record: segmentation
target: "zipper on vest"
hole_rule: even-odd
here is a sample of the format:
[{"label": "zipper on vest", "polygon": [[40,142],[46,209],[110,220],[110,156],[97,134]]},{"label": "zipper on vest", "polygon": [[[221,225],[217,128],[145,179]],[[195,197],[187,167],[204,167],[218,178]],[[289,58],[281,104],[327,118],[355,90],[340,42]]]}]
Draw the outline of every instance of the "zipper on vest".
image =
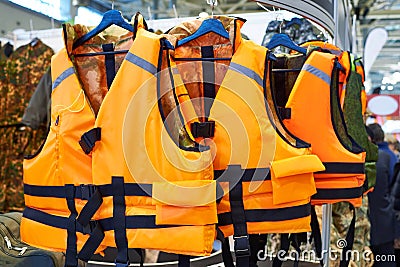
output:
[{"label": "zipper on vest", "polygon": [[58,126],[59,122],[60,116],[58,115],[55,122],[55,126]]},{"label": "zipper on vest", "polygon": [[[57,117],[54,125],[56,126],[54,130],[56,136],[55,141],[55,152],[56,158],[55,167],[56,173],[58,173],[59,159],[60,156],[59,153],[60,150],[59,149],[60,144],[59,143],[59,131],[60,115],[57,115]],[[57,177],[57,174],[56,175]]]}]

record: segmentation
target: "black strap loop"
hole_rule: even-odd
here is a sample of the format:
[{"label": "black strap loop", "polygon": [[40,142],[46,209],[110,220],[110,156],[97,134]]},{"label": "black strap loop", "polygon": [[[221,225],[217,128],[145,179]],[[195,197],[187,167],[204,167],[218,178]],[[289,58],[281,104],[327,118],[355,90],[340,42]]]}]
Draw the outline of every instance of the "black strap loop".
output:
[{"label": "black strap loop", "polygon": [[225,267],[235,267],[234,263],[230,249],[229,243],[229,239],[224,237],[224,235],[222,231],[217,227],[217,241],[218,239],[221,243],[222,251],[222,256],[224,264]]},{"label": "black strap loop", "polygon": [[190,267],[190,256],[186,255],[183,255],[179,254],[178,257],[178,267]]},{"label": "black strap loop", "polygon": [[191,129],[192,135],[196,138],[201,137],[205,138],[209,138],[214,137],[215,123],[214,121],[208,121],[204,122],[197,122],[191,123]]},{"label": "black strap loop", "polygon": [[90,236],[87,241],[82,248],[78,255],[78,258],[86,262],[88,262],[94,254],[97,248],[99,247],[105,236],[104,231],[100,224],[96,222],[95,226],[96,225],[94,229],[90,231]]},{"label": "black strap loop", "polygon": [[320,229],[318,220],[315,209],[315,206],[312,206],[311,211],[311,239],[315,240],[314,241],[315,249],[317,258],[321,260],[320,261],[321,266],[324,266],[322,255],[322,237]]},{"label": "black strap loop", "polygon": [[[250,247],[249,236],[247,232],[246,216],[244,208],[243,197],[242,179],[238,179],[238,183],[233,187],[229,193],[229,197],[231,209],[232,222],[234,230],[234,236],[233,234],[234,244],[234,248],[236,259],[236,265],[242,267],[249,267],[250,261],[250,254],[251,256]],[[238,166],[228,166],[227,172],[234,178],[241,177],[242,169]]]},{"label": "black strap loop", "polygon": [[284,255],[279,254],[274,258],[273,262],[272,267],[281,267],[283,262],[283,261],[282,257],[286,257],[287,252],[289,251],[290,245],[289,234],[281,234],[281,244],[280,251],[284,251],[285,252]]},{"label": "black strap loop", "polygon": [[266,254],[265,247],[267,243],[268,239],[268,234],[251,234],[249,239],[250,243],[251,252],[250,261],[250,267],[257,267],[257,263],[259,259],[259,255],[261,251],[263,256]]},{"label": "black strap loop", "polygon": [[124,267],[129,266],[128,245],[127,237],[126,232],[126,215],[125,217],[126,209],[125,201],[124,178],[122,177],[112,177],[112,183],[114,195],[113,198],[113,212],[114,232],[115,242],[117,247],[118,253],[115,262],[117,267]]},{"label": "black strap loop", "polygon": [[94,128],[83,134],[79,142],[80,145],[85,154],[89,154],[93,149],[95,145],[96,142],[101,140],[101,128],[97,127],[98,128]]},{"label": "black strap loop", "polygon": [[144,250],[142,249],[137,248],[135,249],[134,249],[139,256],[140,258],[140,267],[143,267],[144,265],[144,257],[145,259]]},{"label": "black strap loop", "polygon": [[85,205],[82,209],[82,210],[77,219],[78,222],[84,227],[88,225],[91,219],[100,207],[103,201],[102,194],[98,191],[100,190],[96,190],[92,196]]},{"label": "black strap loop", "polygon": [[74,185],[70,184],[65,185],[65,190],[67,205],[70,212],[70,216],[68,217],[67,230],[67,244],[65,262],[65,267],[75,267],[78,265],[77,254],[77,247],[76,224],[76,218],[78,214],[75,205],[75,192]]},{"label": "black strap loop", "polygon": [[342,250],[342,257],[340,263],[340,267],[348,267],[350,261],[350,257],[348,257],[348,251],[351,251],[353,247],[355,232],[355,226],[356,216],[355,209],[353,205],[349,203],[349,207],[353,214],[353,217],[349,227],[349,229],[345,239],[346,241],[346,245]]}]

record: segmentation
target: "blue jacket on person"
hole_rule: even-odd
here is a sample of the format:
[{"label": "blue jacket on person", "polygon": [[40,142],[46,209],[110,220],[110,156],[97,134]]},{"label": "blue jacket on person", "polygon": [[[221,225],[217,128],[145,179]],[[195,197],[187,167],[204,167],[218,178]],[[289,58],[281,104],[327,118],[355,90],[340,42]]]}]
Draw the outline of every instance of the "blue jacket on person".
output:
[{"label": "blue jacket on person", "polygon": [[392,185],[393,182],[395,177],[393,177],[394,173],[394,169],[396,162],[397,164],[398,159],[395,153],[389,148],[388,143],[389,142],[379,142],[381,143],[377,143],[379,150],[384,151],[388,153],[390,157],[390,161],[389,176],[389,185]]},{"label": "blue jacket on person", "polygon": [[374,190],[368,194],[369,210],[369,217],[371,225],[370,236],[370,243],[374,246],[380,245],[394,240],[395,232],[395,219],[393,207],[393,202],[391,198],[390,170],[391,168],[391,155],[386,150],[379,148],[378,160],[376,164],[377,171],[376,184]]}]

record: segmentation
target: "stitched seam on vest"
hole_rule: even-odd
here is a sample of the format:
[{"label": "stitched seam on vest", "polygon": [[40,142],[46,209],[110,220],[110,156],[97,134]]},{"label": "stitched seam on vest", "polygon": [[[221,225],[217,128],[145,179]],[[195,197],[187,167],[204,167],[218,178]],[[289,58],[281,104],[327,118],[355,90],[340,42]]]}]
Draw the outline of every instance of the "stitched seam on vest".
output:
[{"label": "stitched seam on vest", "polygon": [[325,82],[330,86],[331,82],[331,80],[330,76],[321,70],[309,64],[305,64],[302,69],[302,71],[306,71],[315,76],[321,79]]},{"label": "stitched seam on vest", "polygon": [[131,63],[138,66],[138,67],[142,68],[147,71],[154,75],[155,74],[157,73],[157,67],[151,63],[135,55],[130,52],[128,52],[128,54],[126,56],[126,60],[127,60]]},{"label": "stitched seam on vest", "polygon": [[252,79],[258,83],[262,88],[263,85],[263,81],[260,75],[257,74],[257,73],[250,69],[246,67],[233,62],[231,62],[229,68],[230,69],[233,71],[237,72],[246,76]]},{"label": "stitched seam on vest", "polygon": [[70,76],[74,74],[75,72],[73,67],[71,67],[69,68],[59,75],[54,82],[52,88],[53,91],[59,84]]}]

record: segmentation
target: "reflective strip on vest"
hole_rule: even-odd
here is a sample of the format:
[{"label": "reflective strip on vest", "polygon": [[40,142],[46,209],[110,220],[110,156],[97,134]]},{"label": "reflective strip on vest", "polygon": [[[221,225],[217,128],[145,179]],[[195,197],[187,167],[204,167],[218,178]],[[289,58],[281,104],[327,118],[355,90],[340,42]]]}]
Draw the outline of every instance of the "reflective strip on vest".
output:
[{"label": "reflective strip on vest", "polygon": [[64,71],[61,75],[57,77],[55,81],[53,82],[52,89],[53,90],[58,87],[59,84],[69,77],[75,73],[75,71],[73,67],[71,67]]},{"label": "reflective strip on vest", "polygon": [[306,71],[321,79],[325,82],[330,86],[331,83],[331,79],[330,75],[327,74],[321,70],[313,66],[308,64],[304,64],[304,65],[302,69],[304,71]]},{"label": "reflective strip on vest", "polygon": [[142,68],[147,71],[154,75],[157,73],[157,67],[155,66],[151,63],[142,58],[139,57],[135,55],[130,52],[128,52],[128,54],[126,56],[126,60],[127,60],[133,64],[137,65],[138,67]]}]

